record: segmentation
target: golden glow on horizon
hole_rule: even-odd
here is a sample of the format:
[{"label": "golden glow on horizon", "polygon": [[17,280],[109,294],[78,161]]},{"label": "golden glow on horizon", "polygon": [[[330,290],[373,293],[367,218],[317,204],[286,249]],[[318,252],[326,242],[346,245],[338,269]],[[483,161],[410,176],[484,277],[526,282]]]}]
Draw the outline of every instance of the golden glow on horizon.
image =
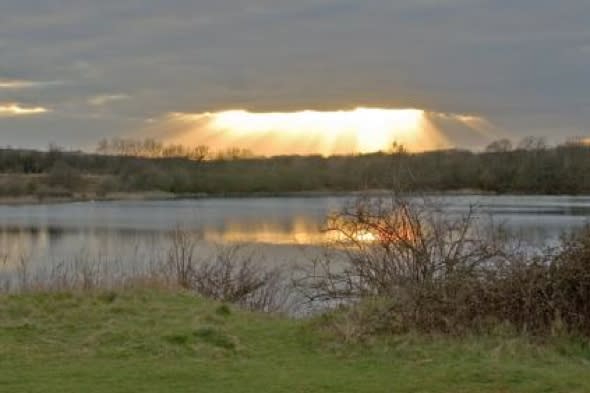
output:
[{"label": "golden glow on horizon", "polygon": [[291,154],[332,154],[365,153],[389,150],[394,142],[400,144],[413,151],[428,150],[448,147],[448,143],[441,133],[431,124],[425,111],[418,109],[389,109],[360,107],[349,111],[312,111],[257,113],[244,110],[233,110],[200,114],[174,113],[169,116],[168,121],[174,123],[171,128],[176,131],[169,141],[184,144],[205,144],[217,149],[238,147],[251,150],[257,154],[268,155]]},{"label": "golden glow on horizon", "polygon": [[365,153],[387,149],[395,140],[406,139],[419,131],[423,117],[423,112],[419,110],[393,110],[358,108],[352,111],[325,112],[309,111],[286,113],[252,113],[245,111],[229,111],[216,114],[212,123],[212,127],[224,130],[230,130],[237,135],[250,135],[258,133],[279,132],[283,134],[298,135],[303,138],[310,136],[322,136],[333,144],[337,142],[337,138],[346,137],[356,140],[356,151]]}]

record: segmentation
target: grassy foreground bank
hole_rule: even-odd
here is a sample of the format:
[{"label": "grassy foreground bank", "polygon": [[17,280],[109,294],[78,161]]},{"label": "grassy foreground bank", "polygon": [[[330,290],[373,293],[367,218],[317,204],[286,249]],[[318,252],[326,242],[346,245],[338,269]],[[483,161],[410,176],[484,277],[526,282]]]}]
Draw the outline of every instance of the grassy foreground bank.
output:
[{"label": "grassy foreground bank", "polygon": [[200,299],[186,292],[162,290],[131,290],[114,293],[79,294],[37,294],[0,297],[0,391],[31,392],[351,392],[590,392],[590,348],[579,343],[559,340],[541,345],[532,344],[523,339],[506,337],[467,339],[394,337],[363,346],[339,343],[314,323],[245,312]]}]

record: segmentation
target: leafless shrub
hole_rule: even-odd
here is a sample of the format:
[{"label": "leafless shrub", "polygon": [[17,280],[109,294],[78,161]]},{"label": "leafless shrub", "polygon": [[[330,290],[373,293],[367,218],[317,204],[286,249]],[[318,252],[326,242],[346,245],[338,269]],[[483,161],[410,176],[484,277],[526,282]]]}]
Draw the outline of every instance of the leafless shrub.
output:
[{"label": "leafless shrub", "polygon": [[[341,262],[328,258],[316,260],[307,274],[295,283],[311,302],[321,302],[325,305],[345,304],[352,305],[346,321],[349,325],[351,314],[364,327],[358,330],[367,335],[378,331],[401,332],[414,330],[460,334],[489,331],[506,322],[520,333],[549,334],[558,328],[568,332],[590,334],[590,231],[564,243],[558,250],[546,250],[543,254],[531,255],[521,249],[512,247],[496,230],[483,230],[473,207],[463,216],[446,215],[442,208],[425,199],[408,198],[395,195],[389,200],[364,198],[328,220],[327,229],[334,234],[335,246],[346,257]],[[372,313],[359,312],[359,304],[366,304],[367,299],[379,299],[379,307],[371,307]]]},{"label": "leafless shrub", "polygon": [[167,266],[177,284],[184,288],[193,290],[203,296],[225,302],[238,304],[246,308],[260,311],[271,312],[281,310],[286,303],[288,298],[285,286],[289,283],[284,278],[283,272],[277,268],[268,269],[261,266],[260,261],[255,265],[253,255],[246,252],[244,248],[239,246],[221,247],[213,257],[196,257],[196,239],[190,232],[177,228],[172,235],[171,244],[168,256]]},{"label": "leafless shrub", "polygon": [[389,201],[378,198],[365,198],[358,200],[355,205],[329,217],[326,230],[333,234],[334,242],[332,246],[342,250],[347,258],[345,268],[340,268],[327,258],[314,261],[314,274],[303,279],[303,288],[311,288],[311,298],[361,298],[369,296],[398,296],[401,288],[432,285],[459,276],[473,276],[484,266],[503,256],[499,243],[484,237],[474,224],[475,216],[473,207],[466,216],[452,218],[443,214],[440,207],[426,200],[416,201],[395,196]]},{"label": "leafless shrub", "polygon": [[553,259],[553,263],[550,267],[550,271],[552,286],[552,296],[551,300],[555,313],[565,326],[576,331],[581,331],[590,337],[590,227],[585,227],[583,230],[565,239],[561,250]]},{"label": "leafless shrub", "polygon": [[5,293],[9,291],[10,290],[11,282],[8,276],[4,270],[6,269],[7,265],[8,258],[8,254],[5,254],[0,252],[0,293]]},{"label": "leafless shrub", "polygon": [[19,255],[16,268],[16,272],[18,279],[18,284],[20,288],[24,291],[28,290],[31,285],[30,271],[29,266],[29,258],[24,255]]},{"label": "leafless shrub", "polygon": [[[98,255],[91,256],[87,252],[82,251],[68,260],[46,260],[41,263],[25,253],[15,256],[8,254],[0,255],[0,293],[62,292],[67,291],[84,291],[107,290],[127,287],[130,283],[159,281],[163,284],[167,284],[165,277],[161,270],[157,272],[149,267],[139,268],[128,264],[116,257],[109,258]],[[159,264],[162,265],[161,258]]]},{"label": "leafless shrub", "polygon": [[237,246],[220,249],[215,257],[208,261],[204,261],[196,267],[192,282],[192,288],[205,297],[211,298],[226,302],[238,304],[249,309],[271,312],[279,310],[284,304],[285,298],[283,290],[287,282],[283,277],[282,271],[276,268],[266,269],[260,266],[260,260],[255,265],[252,253],[246,253],[243,248]]},{"label": "leafless shrub", "polygon": [[538,333],[561,333],[590,335],[590,226],[580,231],[564,237],[560,246],[530,260],[521,260],[500,271],[494,282],[495,286],[491,292],[499,314],[505,319],[527,332]]},{"label": "leafless shrub", "polygon": [[171,245],[169,249],[167,264],[173,275],[177,284],[184,288],[189,288],[193,285],[195,265],[196,263],[194,252],[195,254],[196,241],[194,237],[191,233],[180,228],[176,228],[171,237]]}]

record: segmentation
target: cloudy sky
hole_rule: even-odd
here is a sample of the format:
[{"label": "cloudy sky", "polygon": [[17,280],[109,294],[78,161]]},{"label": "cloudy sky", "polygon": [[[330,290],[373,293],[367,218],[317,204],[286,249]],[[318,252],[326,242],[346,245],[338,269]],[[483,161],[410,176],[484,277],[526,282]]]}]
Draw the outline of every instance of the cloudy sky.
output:
[{"label": "cloudy sky", "polygon": [[[321,111],[351,109],[356,107],[417,108],[435,113],[468,115],[486,119],[500,134],[545,136],[557,142],[569,135],[590,135],[590,0],[160,0],[3,0],[0,4],[0,144],[42,148],[53,142],[69,147],[91,149],[101,137],[136,136],[162,122],[169,113],[197,113],[241,109],[255,112],[312,110]],[[158,130],[165,139],[166,128]]]}]

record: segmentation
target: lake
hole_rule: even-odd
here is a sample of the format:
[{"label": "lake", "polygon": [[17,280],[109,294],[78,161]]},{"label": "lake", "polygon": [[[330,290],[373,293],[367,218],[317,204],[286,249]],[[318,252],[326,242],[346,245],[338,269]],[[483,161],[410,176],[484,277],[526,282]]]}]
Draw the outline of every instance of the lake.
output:
[{"label": "lake", "polygon": [[[240,198],[150,201],[93,202],[15,206],[0,206],[0,273],[8,275],[25,259],[30,269],[40,269],[49,264],[78,260],[99,260],[111,264],[119,264],[123,270],[140,269],[165,257],[171,232],[178,227],[192,232],[198,240],[198,253],[203,256],[213,255],[219,246],[242,244],[263,264],[297,264],[310,259],[319,252],[326,235],[320,231],[326,216],[353,201],[353,197],[323,197]],[[476,205],[480,214],[491,217],[496,224],[501,223],[512,233],[536,246],[551,244],[565,231],[570,231],[587,223],[590,216],[590,197],[542,196],[472,196],[437,197],[449,213],[456,214],[466,212],[470,205]]]}]

